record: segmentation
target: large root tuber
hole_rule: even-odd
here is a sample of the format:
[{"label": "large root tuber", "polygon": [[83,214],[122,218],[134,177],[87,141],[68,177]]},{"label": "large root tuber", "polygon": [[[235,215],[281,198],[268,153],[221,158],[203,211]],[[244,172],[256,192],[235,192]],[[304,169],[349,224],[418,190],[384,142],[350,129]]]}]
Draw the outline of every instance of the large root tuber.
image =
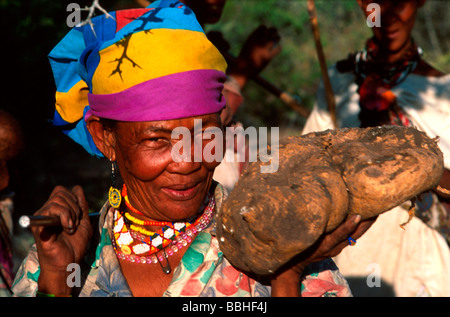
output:
[{"label": "large root tuber", "polygon": [[373,128],[349,128],[333,130],[282,139],[279,145],[279,170],[274,173],[260,173],[260,164],[267,164],[259,161],[250,164],[244,173],[233,191],[223,205],[217,217],[217,232],[221,249],[231,263],[242,270],[260,275],[271,274],[295,256],[305,250],[318,240],[321,235],[334,229],[350,214],[357,213],[365,219],[378,215],[420,194],[437,186],[443,172],[443,155],[435,141],[416,129],[396,126],[385,126]]}]

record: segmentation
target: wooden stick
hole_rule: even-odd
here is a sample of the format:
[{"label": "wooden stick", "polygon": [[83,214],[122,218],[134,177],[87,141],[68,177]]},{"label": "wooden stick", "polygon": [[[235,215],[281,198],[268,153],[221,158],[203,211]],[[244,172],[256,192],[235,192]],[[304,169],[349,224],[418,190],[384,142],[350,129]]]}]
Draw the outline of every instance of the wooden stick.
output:
[{"label": "wooden stick", "polygon": [[308,0],[308,10],[314,39],[319,62],[321,69],[325,90],[328,108],[334,127],[337,128],[336,109],[334,96],[328,74],[327,67],[324,54],[322,45],[320,39],[320,34],[319,30],[316,10],[314,0]]},{"label": "wooden stick", "polygon": [[[27,228],[31,226],[61,226],[60,217],[56,216],[33,216],[35,215],[29,216],[25,215],[20,217],[18,221],[20,226],[23,228]],[[101,213],[90,213],[89,216],[92,217],[98,216]]]}]

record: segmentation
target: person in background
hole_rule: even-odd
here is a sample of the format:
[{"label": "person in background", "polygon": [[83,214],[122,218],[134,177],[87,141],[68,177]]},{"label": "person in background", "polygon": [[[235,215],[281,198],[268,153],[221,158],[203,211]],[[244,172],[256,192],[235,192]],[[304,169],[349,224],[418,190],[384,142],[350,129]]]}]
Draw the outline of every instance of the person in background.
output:
[{"label": "person in background", "polygon": [[[391,1],[380,1],[381,27],[372,27],[373,35],[367,42],[365,48],[332,66],[328,71],[336,102],[337,128],[348,127],[365,127],[383,125],[395,125],[412,126],[427,133],[431,137],[439,137],[439,145],[444,155],[444,172],[438,189],[422,194],[416,201],[416,216],[406,226],[406,230],[399,229],[399,224],[405,222],[410,204],[399,206],[381,215],[371,228],[353,247],[346,249],[334,259],[342,272],[348,278],[355,296],[450,296],[449,210],[450,167],[450,76],[436,69],[423,59],[422,51],[411,35],[415,23],[418,10],[425,4],[425,0]],[[324,87],[321,82],[317,94],[317,101],[302,134],[336,128],[327,109]],[[373,1],[357,0],[366,20],[371,13],[366,7]]]},{"label": "person in background", "polygon": [[12,220],[14,203],[13,202],[14,191],[9,187],[10,181],[10,176],[7,163],[19,154],[23,146],[23,138],[21,129],[17,120],[9,113],[0,109],[0,297],[11,296],[11,287],[14,276],[13,267],[13,251],[12,247],[13,225]]}]

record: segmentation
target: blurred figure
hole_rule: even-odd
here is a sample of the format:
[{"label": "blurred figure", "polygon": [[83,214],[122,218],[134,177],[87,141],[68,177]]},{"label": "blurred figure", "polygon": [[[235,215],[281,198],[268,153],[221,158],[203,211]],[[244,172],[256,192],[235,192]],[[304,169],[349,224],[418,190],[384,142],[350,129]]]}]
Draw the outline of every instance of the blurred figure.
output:
[{"label": "blurred figure", "polygon": [[181,0],[181,2],[185,4],[195,12],[198,21],[204,28],[204,24],[213,24],[217,23],[220,19],[222,15],[223,10],[227,0]]},{"label": "blurred figure", "polygon": [[[235,121],[235,116],[244,101],[242,91],[249,80],[260,73],[281,50],[281,46],[279,45],[280,37],[276,28],[271,28],[261,25],[250,34],[243,46],[237,58],[234,58],[228,53],[230,46],[219,31],[211,31],[207,35],[211,42],[219,49],[226,59],[228,64],[227,77],[223,93],[227,102],[225,109],[221,112],[221,117],[224,127],[242,128],[242,123]],[[229,192],[233,189],[238,179],[248,162],[248,151],[257,149],[241,148],[237,148],[236,139],[235,142],[229,142],[225,152],[225,157],[221,164],[215,169],[214,179],[221,183]],[[227,0],[180,0],[194,11],[200,24],[204,27],[205,24],[212,24],[217,23],[220,19]],[[226,157],[235,157],[232,161],[227,160]]]},{"label": "blurred figure", "polygon": [[12,246],[13,222],[12,224],[13,202],[14,192],[8,187],[10,179],[7,162],[17,156],[23,146],[22,139],[22,133],[18,123],[14,117],[6,111],[0,110],[0,297],[11,296],[10,288],[14,277],[13,273]]},{"label": "blurred figure", "polygon": [[[409,0],[405,1],[379,1],[380,9],[381,27],[372,27],[373,37],[368,40],[364,49],[331,67],[329,73],[336,102],[336,112],[338,127],[365,127],[383,125],[396,125],[413,126],[433,137],[440,137],[439,145],[444,155],[444,173],[439,186],[450,190],[450,76],[434,68],[422,58],[422,51],[413,40],[411,33],[415,23],[418,10],[425,4],[425,0]],[[410,205],[406,204],[395,208],[379,216],[376,222],[366,234],[358,240],[356,245],[346,249],[334,259],[339,268],[349,281],[354,296],[450,296],[449,211],[447,206],[450,196],[440,189],[422,194],[416,202],[416,215],[406,226],[405,232],[398,225],[405,222]],[[324,88],[321,82],[317,95],[317,102],[303,130],[303,134],[334,128],[326,103]],[[357,0],[367,19],[372,12],[367,10],[370,0]]]},{"label": "blurred figure", "polygon": [[249,81],[254,77],[260,74],[273,58],[280,53],[281,49],[279,42],[281,38],[276,28],[260,25],[247,38],[237,58],[232,57],[228,52],[231,49],[229,43],[225,40],[220,32],[216,31],[210,31],[207,35],[210,40],[216,45],[227,60],[229,67],[227,73],[228,81],[225,87],[224,93],[227,100],[227,107],[222,114],[223,121],[226,127],[232,122],[234,117],[244,100],[241,92]]}]

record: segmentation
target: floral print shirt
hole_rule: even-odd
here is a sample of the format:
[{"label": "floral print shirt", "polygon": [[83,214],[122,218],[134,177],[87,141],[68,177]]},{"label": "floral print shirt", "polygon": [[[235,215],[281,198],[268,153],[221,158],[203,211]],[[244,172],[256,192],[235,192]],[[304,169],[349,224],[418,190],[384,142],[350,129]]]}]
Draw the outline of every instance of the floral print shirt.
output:
[{"label": "floral print shirt", "polygon": [[[208,227],[198,234],[186,251],[180,263],[174,270],[172,281],[162,296],[167,297],[197,296],[204,297],[269,297],[271,293],[271,288],[249,277],[233,267],[220,250],[218,241],[215,235],[215,226],[213,221]],[[79,296],[102,297],[128,297],[133,295],[121,271],[120,265],[111,242],[111,237],[114,209],[107,204],[102,209],[100,223],[100,241],[96,247],[95,258],[90,267],[89,272],[81,288]],[[351,296],[349,286],[331,259],[327,259],[308,266],[303,275],[301,288],[302,296]],[[13,291],[15,296],[35,296],[37,288],[37,279],[39,275],[39,265],[36,248],[33,246],[18,271],[13,286]],[[215,190],[216,205],[219,209],[224,198],[224,194],[220,185]]]},{"label": "floral print shirt", "polygon": [[13,269],[12,242],[12,224],[13,202],[12,197],[7,197],[0,200],[0,297],[7,297],[11,296],[9,288],[14,278]]}]

